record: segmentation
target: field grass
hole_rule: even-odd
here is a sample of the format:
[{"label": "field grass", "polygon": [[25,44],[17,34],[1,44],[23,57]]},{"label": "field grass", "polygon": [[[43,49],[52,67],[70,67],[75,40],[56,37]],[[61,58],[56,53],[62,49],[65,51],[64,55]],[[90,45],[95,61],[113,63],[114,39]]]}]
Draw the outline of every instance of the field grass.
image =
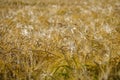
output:
[{"label": "field grass", "polygon": [[120,80],[120,0],[0,0],[0,80]]}]

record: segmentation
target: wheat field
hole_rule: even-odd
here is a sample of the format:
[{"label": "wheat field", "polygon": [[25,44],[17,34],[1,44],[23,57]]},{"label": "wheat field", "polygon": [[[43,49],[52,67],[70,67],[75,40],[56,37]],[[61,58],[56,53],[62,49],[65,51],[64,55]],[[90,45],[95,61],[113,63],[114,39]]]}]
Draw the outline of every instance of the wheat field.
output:
[{"label": "wheat field", "polygon": [[120,80],[120,0],[0,0],[0,80]]}]

